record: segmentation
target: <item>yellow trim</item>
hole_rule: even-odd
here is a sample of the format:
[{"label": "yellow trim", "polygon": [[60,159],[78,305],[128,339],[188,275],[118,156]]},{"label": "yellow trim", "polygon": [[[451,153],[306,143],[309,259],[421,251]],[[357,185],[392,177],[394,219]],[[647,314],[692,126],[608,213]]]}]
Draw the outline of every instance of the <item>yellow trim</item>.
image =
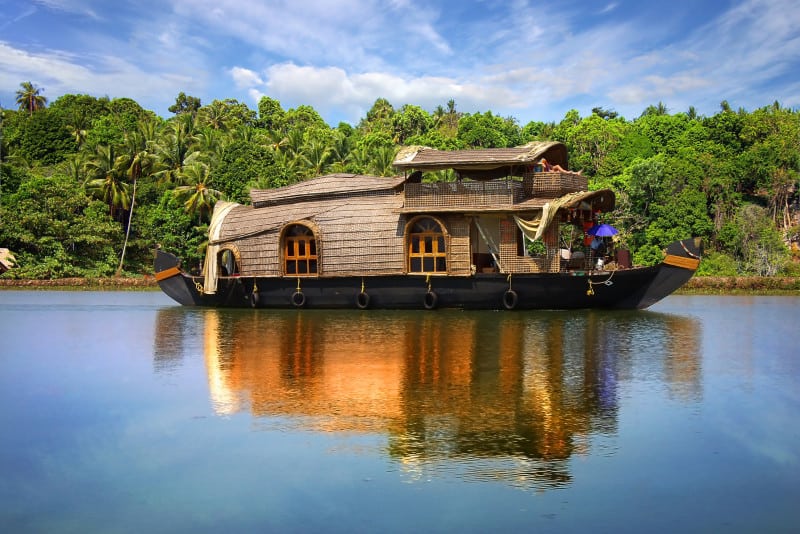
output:
[{"label": "yellow trim", "polygon": [[171,268],[155,273],[156,281],[161,281],[168,278],[178,275],[181,273],[180,269],[177,267],[171,267]]},{"label": "yellow trim", "polygon": [[687,269],[691,270],[695,270],[698,268],[700,261],[699,259],[689,258],[669,254],[664,258],[663,263],[665,264]]}]

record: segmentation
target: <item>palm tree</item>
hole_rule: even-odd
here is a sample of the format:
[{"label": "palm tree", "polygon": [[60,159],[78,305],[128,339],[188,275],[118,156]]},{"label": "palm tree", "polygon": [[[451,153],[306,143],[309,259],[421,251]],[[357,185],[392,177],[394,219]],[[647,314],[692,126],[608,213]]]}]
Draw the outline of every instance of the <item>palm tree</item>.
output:
[{"label": "palm tree", "polygon": [[393,164],[396,151],[394,147],[382,146],[375,149],[370,162],[370,172],[378,176],[392,176],[394,172]]},{"label": "palm tree", "polygon": [[334,172],[345,172],[347,166],[348,158],[350,151],[350,143],[349,138],[337,131],[335,131],[329,148],[330,154],[330,169]]},{"label": "palm tree", "polygon": [[[184,166],[199,158],[199,152],[193,148],[198,138],[192,134],[193,121],[171,122],[156,147],[156,155],[160,169],[155,175],[167,182],[178,182]],[[178,118],[185,117],[191,118],[190,114],[186,113],[178,116]]]},{"label": "palm tree", "polygon": [[289,141],[282,131],[278,130],[268,130],[267,134],[268,140],[268,146],[271,150],[275,152],[280,151],[285,147],[286,147]]},{"label": "palm tree", "polygon": [[80,151],[66,157],[65,160],[58,165],[59,170],[79,183],[83,183],[85,178],[87,158],[87,151]]},{"label": "palm tree", "polygon": [[66,127],[75,141],[79,149],[81,148],[86,139],[90,125],[85,110],[75,110],[71,113],[70,122]]},{"label": "palm tree", "polygon": [[112,146],[106,145],[97,145],[95,157],[86,164],[86,168],[89,174],[89,178],[85,186],[98,197],[109,205],[111,216],[115,219],[116,209],[129,209],[130,203],[130,197],[128,193],[128,185],[125,181],[127,168],[125,156],[118,156]]},{"label": "palm tree", "polygon": [[181,175],[183,181],[183,185],[176,187],[173,192],[176,198],[183,200],[186,212],[198,215],[198,223],[202,223],[203,216],[211,213],[213,206],[218,199],[222,197],[223,193],[210,187],[210,175],[208,166],[200,162],[196,162],[186,166]]},{"label": "palm tree", "polygon": [[304,145],[301,155],[301,160],[307,168],[310,176],[317,176],[322,175],[326,167],[330,154],[330,149],[325,142],[319,139],[312,139],[308,144]]},{"label": "palm tree", "polygon": [[226,147],[229,143],[230,138],[226,135],[222,134],[220,130],[210,129],[206,129],[195,136],[196,141],[195,146],[197,150],[202,156],[203,161],[209,163],[212,167],[222,159]]},{"label": "palm tree", "polygon": [[126,155],[121,156],[126,159],[120,164],[127,167],[126,175],[132,182],[132,192],[127,221],[125,238],[116,275],[121,274],[130,233],[135,203],[137,183],[140,178],[151,175],[156,162],[155,155],[149,151],[155,137],[155,123],[150,120],[142,120],[137,125],[137,129],[132,133],[125,136]]},{"label": "palm tree", "polygon": [[21,88],[16,91],[16,102],[19,106],[19,110],[28,110],[31,116],[34,111],[38,110],[46,106],[47,98],[40,94],[42,90],[35,86],[29,81],[20,84]]},{"label": "palm tree", "polygon": [[200,109],[197,115],[197,120],[201,125],[210,127],[215,130],[224,131],[228,130],[228,124],[231,119],[231,110],[224,101],[214,100],[211,105],[206,106]]}]

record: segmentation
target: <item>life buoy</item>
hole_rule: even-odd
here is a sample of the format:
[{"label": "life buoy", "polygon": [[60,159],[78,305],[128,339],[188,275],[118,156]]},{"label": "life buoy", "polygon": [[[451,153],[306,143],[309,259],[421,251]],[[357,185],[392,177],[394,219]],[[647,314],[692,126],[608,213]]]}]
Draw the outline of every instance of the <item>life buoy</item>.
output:
[{"label": "life buoy", "polygon": [[518,296],[516,292],[512,289],[508,289],[503,295],[503,305],[505,309],[509,310],[513,310],[516,306],[518,302]]},{"label": "life buoy", "polygon": [[292,303],[294,306],[299,308],[304,306],[306,301],[306,297],[302,291],[295,291],[291,297]]},{"label": "life buoy", "polygon": [[370,302],[370,298],[369,294],[362,290],[356,297],[356,304],[359,309],[364,309],[368,308]]},{"label": "life buoy", "polygon": [[437,305],[438,301],[438,295],[433,291],[427,291],[424,297],[424,307],[429,310],[435,309]]}]

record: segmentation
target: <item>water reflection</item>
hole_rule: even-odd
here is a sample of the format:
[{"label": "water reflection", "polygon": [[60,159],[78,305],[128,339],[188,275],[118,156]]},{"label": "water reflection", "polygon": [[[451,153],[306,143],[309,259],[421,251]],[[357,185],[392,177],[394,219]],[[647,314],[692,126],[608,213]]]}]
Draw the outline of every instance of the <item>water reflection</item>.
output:
[{"label": "water reflection", "polygon": [[443,469],[469,479],[497,479],[523,487],[548,488],[570,484],[569,458],[588,453],[594,438],[616,434],[621,385],[633,381],[656,381],[678,400],[698,399],[702,395],[699,353],[700,325],[692,318],[647,312],[445,313],[294,312],[199,310],[172,308],[159,312],[155,352],[155,371],[171,370],[193,351],[203,351],[211,400],[216,414],[227,415],[249,410],[261,428],[344,433],[368,433],[387,437],[387,454],[412,480]]}]

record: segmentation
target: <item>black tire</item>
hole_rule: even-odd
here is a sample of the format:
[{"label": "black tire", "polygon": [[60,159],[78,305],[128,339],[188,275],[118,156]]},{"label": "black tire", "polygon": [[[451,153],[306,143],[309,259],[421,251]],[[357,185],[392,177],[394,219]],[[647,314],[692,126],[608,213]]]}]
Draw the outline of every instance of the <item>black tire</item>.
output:
[{"label": "black tire", "polygon": [[292,303],[295,307],[300,308],[304,306],[306,302],[306,298],[303,292],[299,291],[295,291],[291,298]]},{"label": "black tire", "polygon": [[370,297],[364,290],[357,295],[356,300],[356,304],[359,309],[368,309],[370,301]]},{"label": "black tire", "polygon": [[506,310],[512,310],[516,308],[518,301],[518,295],[514,290],[510,289],[503,294],[503,305]]},{"label": "black tire", "polygon": [[436,308],[438,303],[438,295],[433,291],[427,291],[424,297],[424,307],[428,310],[432,310]]}]

